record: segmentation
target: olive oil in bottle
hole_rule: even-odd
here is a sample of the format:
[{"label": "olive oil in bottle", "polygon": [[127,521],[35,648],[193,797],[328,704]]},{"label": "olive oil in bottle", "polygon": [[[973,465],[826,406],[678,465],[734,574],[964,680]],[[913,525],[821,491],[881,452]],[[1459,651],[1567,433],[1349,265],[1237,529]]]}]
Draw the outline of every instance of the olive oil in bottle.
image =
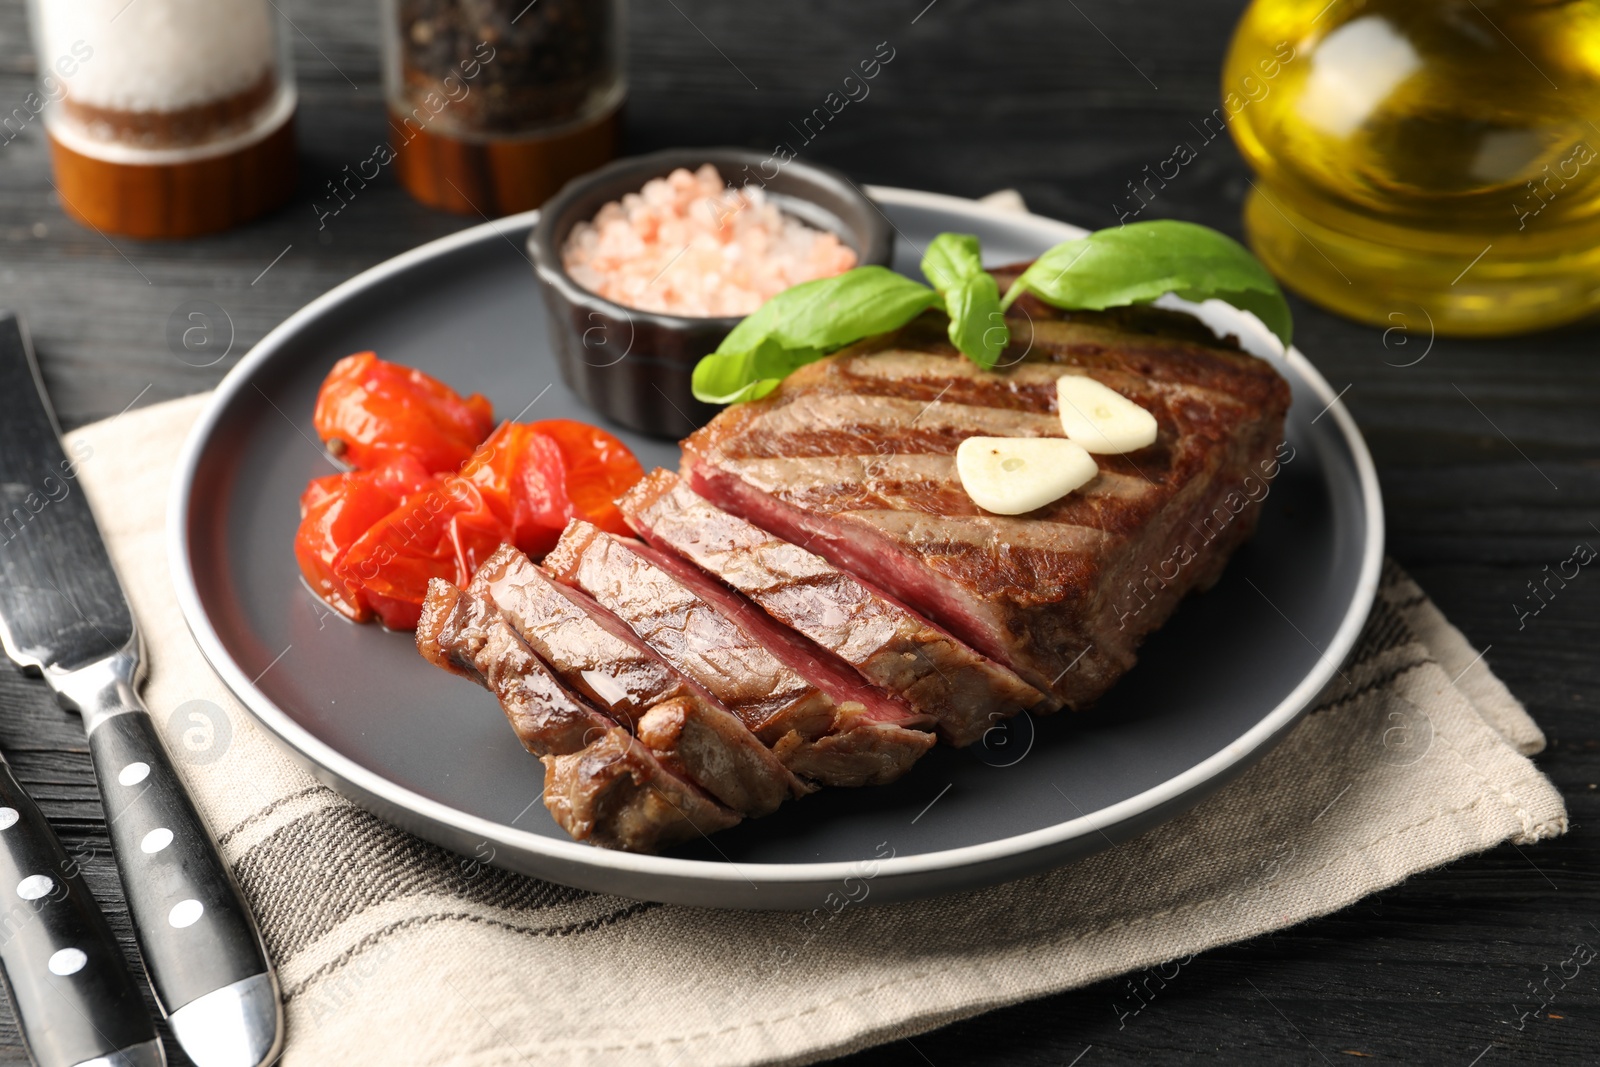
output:
[{"label": "olive oil in bottle", "polygon": [[1245,229],[1255,251],[1282,281],[1311,300],[1353,318],[1385,326],[1427,319],[1440,334],[1504,335],[1578,319],[1600,308],[1600,20],[1597,0],[1255,0],[1239,25],[1225,65],[1223,94],[1242,101],[1229,125],[1255,176],[1245,209]]}]

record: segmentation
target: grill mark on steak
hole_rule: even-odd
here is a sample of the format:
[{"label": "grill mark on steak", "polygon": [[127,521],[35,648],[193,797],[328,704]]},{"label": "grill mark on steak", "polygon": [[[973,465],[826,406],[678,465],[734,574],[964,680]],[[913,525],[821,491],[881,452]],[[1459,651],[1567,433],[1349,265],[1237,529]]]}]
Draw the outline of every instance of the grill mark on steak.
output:
[{"label": "grill mark on steak", "polygon": [[793,730],[772,746],[787,767],[826,786],[883,785],[903,775],[935,742],[933,718],[912,709],[899,697],[870,684],[847,663],[798,632],[780,625],[737,593],[719,583],[679,557],[640,544],[637,551],[682,582],[724,616],[735,619],[780,660],[831,698],[834,716],[823,735],[810,739]]},{"label": "grill mark on steak", "polygon": [[769,744],[793,728],[808,736],[819,736],[832,720],[832,700],[781,661],[747,630],[719,612],[683,584],[624,541],[580,520],[572,521],[542,564],[557,579],[582,590],[628,625],[636,635],[675,668],[698,683]]},{"label": "grill mark on steak", "polygon": [[568,691],[539,659],[492,604],[443,580],[432,579],[416,633],[416,645],[424,657],[437,666],[475,681],[497,696],[516,735],[528,751],[536,756],[569,754],[578,751],[616,725]]},{"label": "grill mark on steak", "polygon": [[664,767],[649,749],[566,689],[523,641],[494,605],[445,581],[431,580],[416,634],[418,650],[435,665],[478,682],[496,696],[517,737],[529,752],[543,758],[545,805],[557,823],[575,839],[636,852],[651,852],[737,823],[740,818]]},{"label": "grill mark on steak", "polygon": [[[1139,641],[1166,620],[1182,595],[1216,581],[1229,554],[1254,528],[1289,399],[1288,386],[1270,365],[1159,316],[1069,316],[1028,308],[1035,317],[1030,346],[1006,353],[1019,364],[999,373],[983,372],[954,353],[935,314],[798,370],[762,400],[731,406],[684,442],[684,477],[699,495],[881,587],[1070,707],[1088,705],[1132,665]],[[1055,412],[1054,378],[1073,371],[1089,374],[1156,413],[1159,439],[1151,448],[1122,457],[1096,456],[1103,474],[1086,489],[1025,517],[988,516],[963,500],[946,458],[963,437],[1004,427],[1016,432],[1045,432]],[[1155,321],[1150,332],[1129,333],[1125,323]],[[859,456],[864,440],[882,451],[881,458]],[[1018,344],[1029,335],[1012,319]]]},{"label": "grill mark on steak", "polygon": [[[632,540],[618,538],[581,521],[573,521],[543,564],[556,577],[582,590],[628,625],[635,635],[736,714],[792,769],[831,786],[885,783],[908,769],[933,743],[932,736],[913,729],[928,720],[864,683],[858,675],[798,634],[777,625],[755,607],[685,564]],[[848,740],[830,735],[860,732]]]},{"label": "grill mark on steak", "polygon": [[934,718],[946,739],[960,746],[976,740],[997,722],[1046,699],[1044,695],[884,593],[822,559],[706,502],[669,472],[657,470],[618,502],[629,523],[651,540],[678,553],[751,598],[772,617],[853,665],[867,680],[903,697],[909,706]]},{"label": "grill mark on steak", "polygon": [[[986,529],[997,517],[974,504],[961,485],[952,455],[897,455],[889,458],[842,455],[801,459],[774,458],[725,460],[723,469],[768,492],[780,491],[797,504],[825,514],[879,510],[915,512],[957,520],[976,517]],[[1040,542],[1055,544],[1063,537],[1079,538],[1087,548],[1103,535],[1135,528],[1160,504],[1146,480],[1123,474],[1104,471],[1085,487],[1010,523],[1008,529],[1019,543]]]},{"label": "grill mark on steak", "polygon": [[[1026,293],[1006,312],[1013,339],[998,361],[999,378],[967,362],[951,375],[936,375],[923,383],[928,400],[948,385],[955,401],[968,378],[985,384],[987,406],[1007,406],[1003,394],[1037,378],[1012,376],[1038,364],[1051,368],[1078,367],[1098,373],[1132,376],[1148,387],[1168,385],[1211,392],[1232,398],[1254,411],[1273,408],[1285,384],[1271,365],[1240,350],[1233,336],[1219,340],[1201,321],[1185,313],[1150,307],[1130,307],[1093,311],[1054,309]],[[840,352],[845,356],[880,354],[897,349],[960,359],[946,332],[948,322],[941,313],[927,312],[902,330],[863,341]]]},{"label": "grill mark on steak", "polygon": [[811,789],[799,780],[726,709],[701,688],[679,674],[635,636],[625,624],[581,592],[563,585],[507,544],[481,565],[469,590],[496,605],[531,648],[566,683],[644,739],[668,767],[678,771],[732,809],[746,815],[766,815],[788,797],[804,795]]}]

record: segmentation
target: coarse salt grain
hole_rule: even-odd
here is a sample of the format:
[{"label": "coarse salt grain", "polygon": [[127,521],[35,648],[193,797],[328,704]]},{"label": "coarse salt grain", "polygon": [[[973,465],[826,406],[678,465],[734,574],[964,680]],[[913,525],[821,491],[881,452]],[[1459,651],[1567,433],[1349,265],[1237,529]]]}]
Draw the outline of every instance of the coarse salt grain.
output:
[{"label": "coarse salt grain", "polygon": [[856,254],[833,234],[812,227],[778,210],[760,186],[728,187],[715,167],[707,163],[693,173],[682,167],[602,207],[592,221],[575,225],[563,248],[563,264],[569,275],[585,288],[625,306],[662,313],[710,317],[749,315],[773,295],[802,282],[835,275],[856,266]]},{"label": "coarse salt grain", "polygon": [[[41,65],[49,66],[62,56],[76,55],[83,60],[67,83],[67,92],[77,102],[113,110],[152,113],[169,112],[205,105],[244,91],[262,79],[276,61],[276,36],[270,0],[50,0],[42,0],[36,8],[42,20],[40,27]],[[86,44],[93,50],[84,59],[81,47]]]}]

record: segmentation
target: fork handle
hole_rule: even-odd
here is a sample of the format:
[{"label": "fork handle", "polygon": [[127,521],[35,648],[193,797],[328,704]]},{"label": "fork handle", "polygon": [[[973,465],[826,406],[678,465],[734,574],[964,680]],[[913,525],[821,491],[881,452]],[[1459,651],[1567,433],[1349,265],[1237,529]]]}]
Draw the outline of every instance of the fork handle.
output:
[{"label": "fork handle", "polygon": [[154,1024],[106,920],[79,875],[76,861],[67,853],[31,797],[18,784],[8,764],[0,760],[0,961],[23,1034],[37,1067],[69,1067],[98,1059],[154,1067],[165,1062]]}]

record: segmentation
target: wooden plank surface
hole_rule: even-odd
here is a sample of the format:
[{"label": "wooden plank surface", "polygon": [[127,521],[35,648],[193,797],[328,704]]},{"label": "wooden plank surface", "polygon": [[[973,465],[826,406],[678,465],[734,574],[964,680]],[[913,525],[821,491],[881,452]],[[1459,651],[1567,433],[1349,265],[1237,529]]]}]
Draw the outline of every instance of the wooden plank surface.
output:
[{"label": "wooden plank surface", "polygon": [[[1574,828],[1564,839],[1521,851],[1508,847],[1462,861],[1322,920],[1195,958],[1135,1017],[1118,1021],[1126,978],[986,1015],[840,1061],[856,1067],[897,1064],[1316,1063],[1356,1055],[1416,1063],[1593,1063],[1600,1058],[1600,973],[1586,969],[1539,1018],[1516,1030],[1513,1007],[1581,941],[1600,943],[1600,860],[1588,820],[1600,812],[1600,578],[1582,576],[1522,629],[1514,611],[1529,581],[1600,532],[1600,335],[1590,326],[1494,343],[1435,340],[1425,359],[1426,325],[1389,333],[1348,323],[1296,301],[1297,340],[1349,404],[1372,446],[1386,493],[1390,547],[1548,731],[1552,744],[1538,762],[1567,796]],[[827,0],[757,4],[639,0],[631,6],[627,147],[632,152],[679,144],[734,144],[770,149],[882,41],[896,51],[865,100],[849,105],[801,154],[869,181],[973,196],[1014,186],[1036,211],[1092,227],[1112,224],[1127,182],[1164,157],[1217,102],[1220,64],[1240,0],[915,1],[869,4]],[[330,286],[394,254],[478,220],[434,214],[410,202],[386,172],[319,229],[324,186],[386,137],[378,69],[376,5],[367,0],[284,0],[296,30],[303,177],[297,199],[267,219],[224,236],[169,245],[106,238],[67,221],[55,201],[38,126],[0,146],[0,302],[27,314],[52,394],[68,427],[211,386],[267,330]],[[79,724],[51,706],[36,684],[0,671],[0,745],[61,832],[124,938],[127,926]],[[1144,216],[1194,219],[1236,234],[1247,172],[1230,143],[1218,138],[1163,191]],[[174,354],[167,319],[197,299],[219,304],[231,322],[231,350],[212,366]],[[34,69],[20,2],[0,6],[0,112],[21,105]],[[0,1063],[25,1062],[9,1015],[0,1020]]]}]

